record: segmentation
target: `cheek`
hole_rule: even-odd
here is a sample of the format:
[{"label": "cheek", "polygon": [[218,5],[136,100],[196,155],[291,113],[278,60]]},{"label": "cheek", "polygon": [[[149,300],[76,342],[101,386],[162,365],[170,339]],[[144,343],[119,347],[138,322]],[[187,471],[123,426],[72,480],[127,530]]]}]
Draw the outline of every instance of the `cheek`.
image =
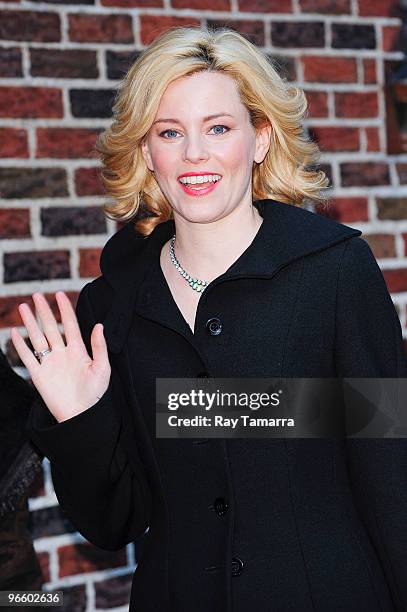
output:
[{"label": "cheek", "polygon": [[231,171],[240,172],[244,172],[246,167],[249,163],[251,152],[250,143],[242,140],[238,140],[223,149],[222,153],[223,165]]},{"label": "cheek", "polygon": [[159,175],[164,178],[167,176],[172,176],[174,172],[174,163],[176,160],[172,158],[174,158],[174,154],[167,150],[164,151],[156,150],[152,157],[156,175]]}]

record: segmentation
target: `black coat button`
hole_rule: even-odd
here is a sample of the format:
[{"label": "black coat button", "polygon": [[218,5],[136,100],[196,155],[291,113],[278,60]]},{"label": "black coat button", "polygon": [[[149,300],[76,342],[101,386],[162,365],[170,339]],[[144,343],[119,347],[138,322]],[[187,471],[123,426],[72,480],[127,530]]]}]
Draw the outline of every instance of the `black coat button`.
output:
[{"label": "black coat button", "polygon": [[243,562],[240,558],[236,557],[232,558],[232,576],[237,576],[241,574],[242,572],[243,566]]},{"label": "black coat button", "polygon": [[228,505],[225,499],[221,497],[215,499],[214,506],[216,512],[219,516],[223,516],[226,512],[228,508]]},{"label": "black coat button", "polygon": [[219,318],[214,317],[207,320],[206,325],[206,327],[208,331],[212,336],[216,336],[220,334],[222,331],[222,324]]}]

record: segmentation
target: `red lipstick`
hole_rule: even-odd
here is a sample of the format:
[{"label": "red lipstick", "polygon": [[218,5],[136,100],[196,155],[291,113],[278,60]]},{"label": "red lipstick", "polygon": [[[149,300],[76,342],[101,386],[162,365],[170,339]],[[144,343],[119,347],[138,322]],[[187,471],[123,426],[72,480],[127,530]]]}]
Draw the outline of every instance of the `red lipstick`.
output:
[{"label": "red lipstick", "polygon": [[[203,172],[191,172],[182,174],[178,178],[178,182],[186,194],[197,197],[205,195],[213,191],[217,185],[222,179],[222,177],[219,173],[211,172],[201,173]],[[216,175],[221,177],[221,178],[216,181],[212,183],[207,187],[200,187],[198,182],[195,186],[182,184],[179,180],[180,178],[188,176],[204,176],[207,175]]]}]

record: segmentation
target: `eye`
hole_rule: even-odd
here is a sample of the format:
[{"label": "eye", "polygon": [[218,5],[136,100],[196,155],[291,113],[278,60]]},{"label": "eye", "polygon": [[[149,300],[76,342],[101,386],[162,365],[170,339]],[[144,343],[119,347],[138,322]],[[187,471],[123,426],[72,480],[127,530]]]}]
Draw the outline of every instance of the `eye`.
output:
[{"label": "eye", "polygon": [[[163,131],[159,134],[159,136],[164,138],[165,139],[174,139],[172,138],[166,138],[164,135],[168,133],[168,132],[179,133],[177,130],[172,129],[168,129]],[[219,124],[212,126],[211,130],[218,127],[225,128],[226,132],[227,131],[231,130],[227,126]],[[221,135],[227,133],[224,131],[222,132],[218,132],[214,135]]]},{"label": "eye", "polygon": [[171,132],[176,133],[176,130],[170,129],[169,129],[162,131],[159,135],[159,136],[164,138],[164,134],[168,133],[166,132]]},{"label": "eye", "polygon": [[[211,128],[212,129],[218,127],[220,127],[225,128],[228,132],[229,130],[230,129],[226,126],[222,125],[216,125]],[[225,132],[217,132],[217,134],[223,134],[227,132]]]}]

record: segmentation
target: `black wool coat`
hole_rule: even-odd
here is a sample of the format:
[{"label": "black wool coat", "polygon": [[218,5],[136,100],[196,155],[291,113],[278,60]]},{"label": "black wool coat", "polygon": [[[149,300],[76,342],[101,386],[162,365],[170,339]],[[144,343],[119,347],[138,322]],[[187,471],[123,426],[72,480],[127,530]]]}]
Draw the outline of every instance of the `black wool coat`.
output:
[{"label": "black wool coat", "polygon": [[[386,612],[407,610],[407,439],[155,439],[155,377],[407,377],[407,366],[399,320],[379,267],[360,231],[304,209],[270,199],[254,202],[265,219],[253,241],[227,271],[212,281],[201,295],[193,333],[173,299],[159,263],[161,246],[175,233],[173,220],[160,224],[146,240],[136,233],[129,222],[106,243],[101,258],[102,275],[82,288],[76,309],[84,339],[90,351],[89,337],[95,322],[103,322],[112,369],[109,388],[100,400],[88,410],[58,424],[41,402],[34,403],[28,427],[33,441],[51,461],[53,481],[60,504],[78,530],[93,544],[112,551],[132,541],[144,541],[133,581],[130,609],[136,612],[284,612]],[[215,336],[206,322],[219,318]]]}]

